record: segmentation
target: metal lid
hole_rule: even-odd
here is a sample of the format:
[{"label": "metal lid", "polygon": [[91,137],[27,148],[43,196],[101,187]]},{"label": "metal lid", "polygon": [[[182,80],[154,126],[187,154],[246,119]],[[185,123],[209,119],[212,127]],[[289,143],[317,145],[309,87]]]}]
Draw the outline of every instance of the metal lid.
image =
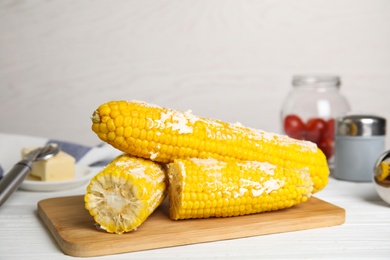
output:
[{"label": "metal lid", "polygon": [[377,136],[386,134],[386,120],[381,117],[370,115],[351,115],[340,118],[338,118],[336,124],[336,135],[349,136]]},{"label": "metal lid", "polygon": [[299,86],[316,84],[317,85],[329,85],[339,87],[341,83],[340,77],[336,75],[313,75],[310,74],[306,75],[294,75],[292,81],[292,85],[296,87]]}]

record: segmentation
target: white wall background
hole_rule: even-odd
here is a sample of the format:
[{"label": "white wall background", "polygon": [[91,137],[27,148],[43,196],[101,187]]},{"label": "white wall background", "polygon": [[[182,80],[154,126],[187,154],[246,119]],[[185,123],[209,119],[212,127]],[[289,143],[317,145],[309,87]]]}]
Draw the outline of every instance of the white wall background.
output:
[{"label": "white wall background", "polygon": [[90,117],[94,109],[100,104],[113,99],[135,99],[183,110],[191,109],[196,114],[242,124],[274,132],[280,132],[279,115],[281,104],[291,87],[290,82],[292,74],[311,72],[339,74],[343,80],[341,91],[349,100],[354,110],[378,114],[390,119],[390,0],[293,0],[289,1],[199,0],[82,1],[0,0],[0,132],[33,135],[60,139],[92,145],[100,142],[90,128]]}]

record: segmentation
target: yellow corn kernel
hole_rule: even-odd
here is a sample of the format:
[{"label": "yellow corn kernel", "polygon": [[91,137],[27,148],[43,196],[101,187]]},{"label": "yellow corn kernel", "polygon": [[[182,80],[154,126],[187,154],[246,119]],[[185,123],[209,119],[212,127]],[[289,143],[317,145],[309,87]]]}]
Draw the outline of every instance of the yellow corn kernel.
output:
[{"label": "yellow corn kernel", "polygon": [[[218,120],[202,118],[194,115],[189,112],[182,112],[153,105],[138,101],[112,101],[100,106],[92,115],[92,129],[100,139],[110,144],[123,152],[136,156],[151,159],[157,162],[168,163],[177,158],[214,158],[220,160],[251,160],[263,162],[269,162],[284,168],[297,169],[307,168],[314,182],[314,193],[327,186],[329,171],[325,155],[314,143],[290,138],[285,135],[280,135],[245,127],[239,124],[230,124]],[[116,131],[116,127],[126,127],[125,131]],[[122,138],[114,138],[118,134],[123,134]],[[115,125],[114,122],[122,122],[124,125]],[[116,117],[121,117],[120,120],[115,121]],[[127,146],[121,144],[120,142],[125,142]],[[144,132],[148,134],[140,134]]]},{"label": "yellow corn kernel", "polygon": [[160,205],[167,195],[167,178],[164,168],[160,164],[140,158],[133,157],[129,155],[124,154],[117,157],[112,161],[99,173],[91,179],[84,197],[85,207],[93,217],[99,227],[107,232],[120,234],[134,230],[141,225],[152,212]]},{"label": "yellow corn kernel", "polygon": [[194,159],[177,159],[170,163],[168,168],[169,188],[168,186],[170,204],[169,209],[170,218],[174,220],[192,218],[229,217],[278,210],[291,207],[305,201],[312,195],[313,183],[307,171],[296,171],[276,166],[266,162],[246,161],[219,161],[215,159]]}]

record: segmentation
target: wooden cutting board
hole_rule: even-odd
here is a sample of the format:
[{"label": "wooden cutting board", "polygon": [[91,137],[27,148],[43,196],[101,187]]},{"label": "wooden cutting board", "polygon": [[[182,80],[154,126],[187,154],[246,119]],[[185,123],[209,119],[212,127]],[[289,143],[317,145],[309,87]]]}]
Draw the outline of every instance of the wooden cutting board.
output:
[{"label": "wooden cutting board", "polygon": [[83,196],[79,196],[61,197],[43,200],[38,203],[38,213],[63,252],[68,255],[81,257],[105,255],[129,252],[197,243],[239,238],[285,232],[340,225],[345,222],[345,210],[339,207],[314,197],[310,198],[307,202],[284,210],[237,217],[185,220],[173,221],[168,218],[168,202],[166,201],[135,231],[120,235],[108,233],[95,229],[94,220],[84,208]]}]

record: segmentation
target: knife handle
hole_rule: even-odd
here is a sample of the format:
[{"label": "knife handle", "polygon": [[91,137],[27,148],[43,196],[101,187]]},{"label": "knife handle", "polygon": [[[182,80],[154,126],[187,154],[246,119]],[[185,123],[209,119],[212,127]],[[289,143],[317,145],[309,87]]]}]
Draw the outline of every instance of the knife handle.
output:
[{"label": "knife handle", "polygon": [[31,170],[32,164],[32,162],[27,160],[23,160],[14,165],[14,166],[3,178],[0,182],[0,206],[7,200],[20,185],[24,180]]}]

